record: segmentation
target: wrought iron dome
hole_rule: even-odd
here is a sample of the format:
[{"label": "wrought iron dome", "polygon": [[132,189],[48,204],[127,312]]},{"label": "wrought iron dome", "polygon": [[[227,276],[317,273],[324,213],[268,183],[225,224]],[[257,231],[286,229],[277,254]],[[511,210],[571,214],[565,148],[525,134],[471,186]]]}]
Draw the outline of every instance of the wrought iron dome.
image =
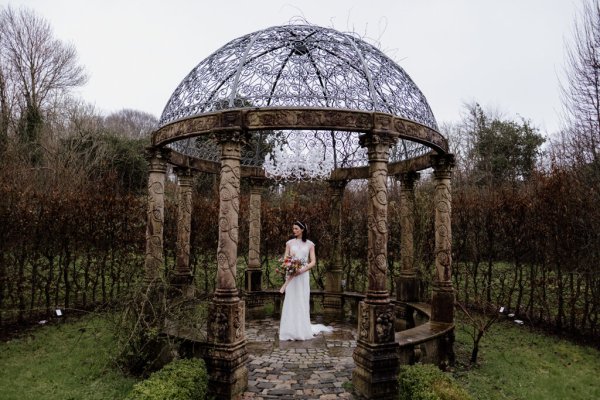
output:
[{"label": "wrought iron dome", "polygon": [[[404,70],[374,46],[352,35],[312,25],[287,25],[273,27],[246,35],[230,42],[199,63],[185,78],[173,93],[162,114],[154,141],[168,143],[168,147],[184,155],[208,161],[218,161],[219,155],[216,144],[205,137],[168,133],[169,129],[182,131],[171,126],[186,122],[187,129],[202,131],[188,126],[190,120],[224,113],[230,110],[293,110],[297,113],[307,110],[337,110],[360,115],[382,113],[412,124],[398,130],[422,130],[423,140],[413,140],[410,133],[400,139],[391,151],[390,162],[407,160],[432,152],[431,142],[437,142],[438,149],[445,149],[445,141],[437,131],[437,124],[425,97]],[[363,166],[367,164],[366,151],[358,145],[358,135],[366,129],[351,129],[355,125],[341,126],[336,123],[298,124],[288,123],[268,125],[260,122],[253,130],[252,144],[243,150],[242,165],[262,167],[272,175],[286,174],[281,167],[288,162],[302,162],[310,154],[312,168],[318,168],[324,177],[335,168]]]}]

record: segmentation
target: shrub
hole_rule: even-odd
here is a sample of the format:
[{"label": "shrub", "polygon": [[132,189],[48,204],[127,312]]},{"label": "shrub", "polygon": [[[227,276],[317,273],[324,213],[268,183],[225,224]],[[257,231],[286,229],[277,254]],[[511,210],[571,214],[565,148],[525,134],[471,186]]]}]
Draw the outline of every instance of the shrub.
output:
[{"label": "shrub", "polygon": [[411,366],[402,366],[398,379],[399,383],[399,400],[470,400],[473,398],[449,376],[433,365],[418,364]]},{"label": "shrub", "polygon": [[168,364],[160,370],[154,373],[147,379],[136,384],[127,397],[127,400],[204,400],[206,397],[208,381],[208,375],[204,361],[200,359],[179,359]]}]

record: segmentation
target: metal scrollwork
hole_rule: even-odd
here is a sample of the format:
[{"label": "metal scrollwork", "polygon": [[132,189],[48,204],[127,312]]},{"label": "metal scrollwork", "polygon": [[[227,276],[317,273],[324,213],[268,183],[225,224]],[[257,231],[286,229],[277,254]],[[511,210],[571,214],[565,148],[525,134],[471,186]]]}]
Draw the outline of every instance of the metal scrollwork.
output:
[{"label": "metal scrollwork", "polygon": [[[425,143],[443,142],[437,133],[437,124],[425,97],[404,70],[377,48],[354,35],[312,25],[286,25],[261,30],[231,41],[196,66],[173,93],[161,116],[155,141],[173,141],[166,146],[182,154],[203,160],[218,162],[221,157],[216,139],[207,134],[214,128],[248,126],[252,132],[249,141],[242,146],[240,165],[264,167],[270,177],[289,180],[326,179],[333,169],[367,165],[366,152],[357,145],[357,134],[373,128],[381,133],[399,128],[408,134],[390,148],[390,162],[411,159],[428,153],[431,149]],[[300,164],[288,161],[297,158],[305,161]],[[380,113],[374,117],[364,112]],[[240,109],[245,109],[243,118]]]},{"label": "metal scrollwork", "polygon": [[425,97],[405,71],[380,50],[355,35],[312,25],[288,25],[273,27],[246,35],[230,42],[204,60],[193,69],[173,93],[162,114],[159,125],[163,126],[173,121],[227,108],[282,107],[316,107],[384,112],[414,121],[437,130],[437,124]]}]

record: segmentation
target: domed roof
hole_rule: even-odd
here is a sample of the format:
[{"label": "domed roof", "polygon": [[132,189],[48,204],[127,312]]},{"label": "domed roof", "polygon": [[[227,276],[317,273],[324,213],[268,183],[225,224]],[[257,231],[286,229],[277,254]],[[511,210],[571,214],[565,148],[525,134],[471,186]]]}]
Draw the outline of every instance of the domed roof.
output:
[{"label": "domed roof", "polygon": [[420,124],[437,131],[437,124],[425,97],[404,70],[378,49],[357,37],[331,29],[310,25],[288,25],[273,27],[243,36],[230,42],[201,62],[190,72],[173,93],[164,110],[159,122],[160,128],[175,121],[198,116],[227,108],[305,107],[380,112],[391,114]]}]

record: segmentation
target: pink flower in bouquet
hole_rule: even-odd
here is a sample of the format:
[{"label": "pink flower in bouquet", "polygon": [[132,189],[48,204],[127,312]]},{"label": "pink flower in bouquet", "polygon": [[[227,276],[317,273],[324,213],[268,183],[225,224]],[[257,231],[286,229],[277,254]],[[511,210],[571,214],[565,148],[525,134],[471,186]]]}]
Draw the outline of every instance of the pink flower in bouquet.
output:
[{"label": "pink flower in bouquet", "polygon": [[289,276],[294,275],[298,272],[298,270],[302,268],[303,264],[302,260],[292,256],[288,256],[279,261],[283,262],[282,263],[280,268],[276,268],[276,272],[281,274],[285,276]]}]

